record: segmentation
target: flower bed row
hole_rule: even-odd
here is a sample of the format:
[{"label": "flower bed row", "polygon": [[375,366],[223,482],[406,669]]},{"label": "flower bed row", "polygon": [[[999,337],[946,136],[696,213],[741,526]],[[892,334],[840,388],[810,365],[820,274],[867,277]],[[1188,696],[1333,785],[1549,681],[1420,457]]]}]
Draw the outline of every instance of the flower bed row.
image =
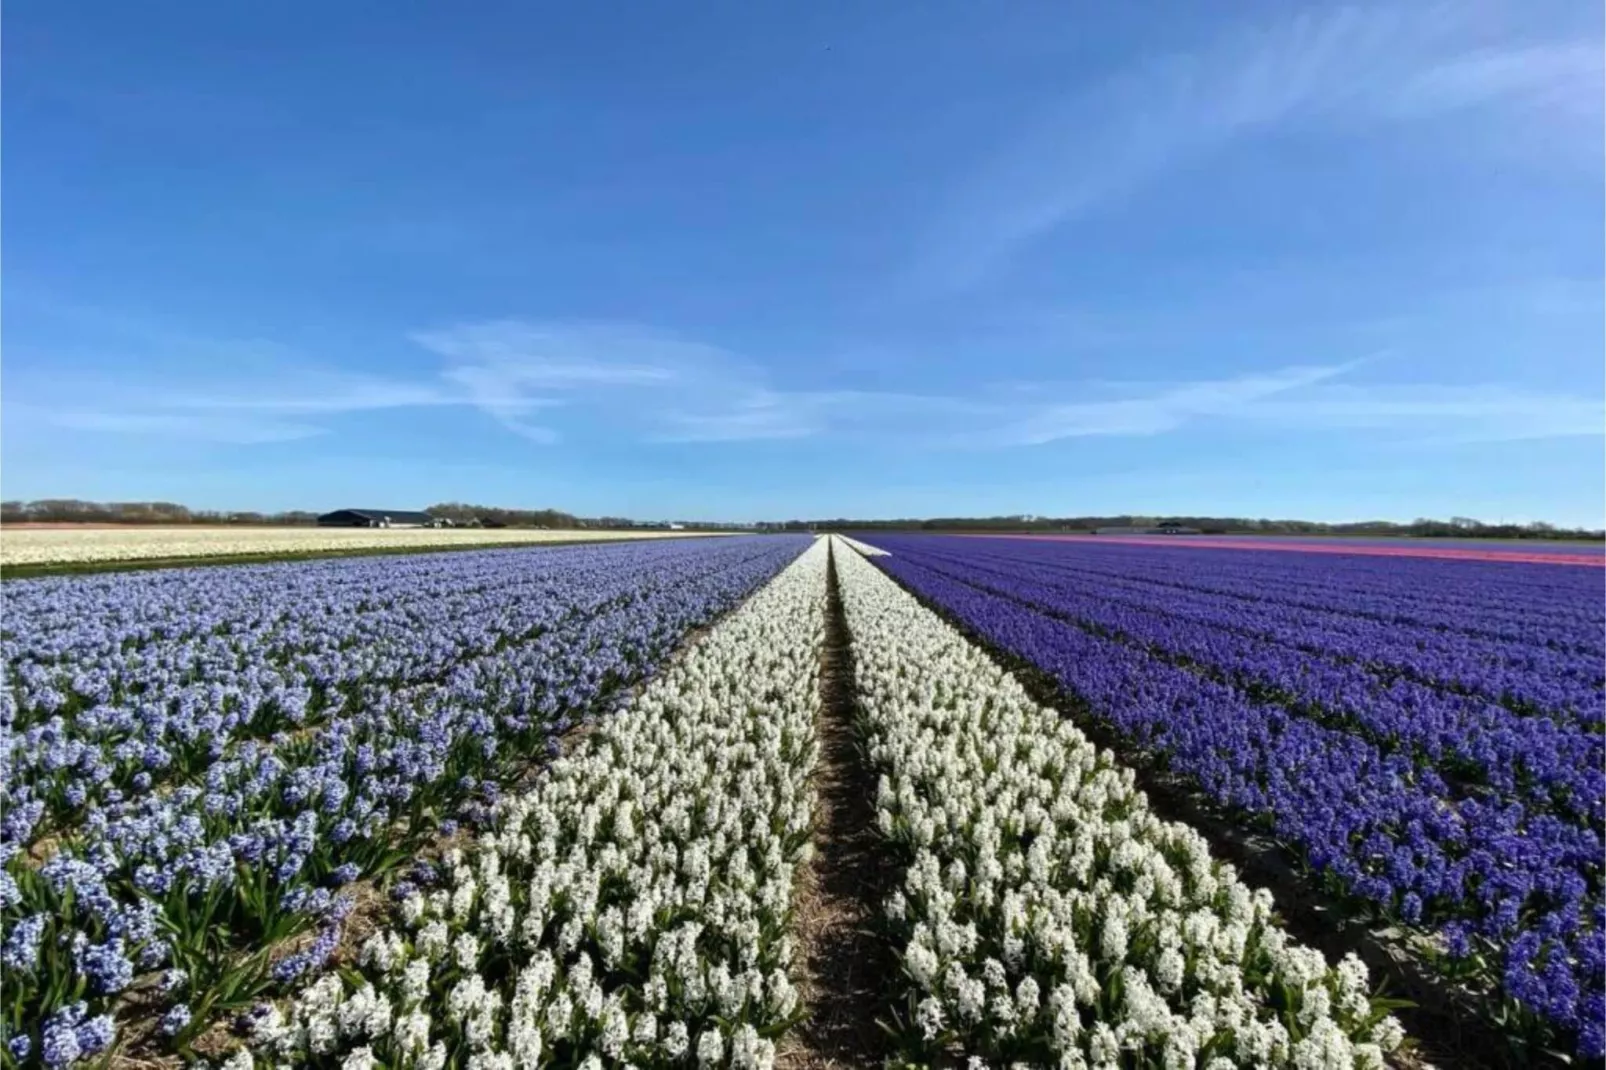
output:
[{"label": "flower bed row", "polygon": [[[1346,598],[1339,596],[1320,608],[1281,600],[1288,593],[1280,577],[1269,578],[1264,588],[1222,590],[1214,572],[1185,574],[1128,567],[1129,561],[1089,561],[1065,547],[1003,545],[968,546],[941,556],[1014,568],[1026,564],[1058,582],[1073,584],[1106,600],[1134,606],[1163,607],[1167,614],[1211,627],[1251,635],[1310,652],[1356,662],[1387,677],[1402,677],[1437,687],[1506,703],[1516,710],[1553,716],[1560,721],[1591,724],[1598,733],[1606,717],[1602,652],[1586,650],[1601,625],[1584,621],[1557,639],[1559,644],[1482,637],[1451,629],[1345,612]],[[1586,575],[1563,573],[1573,581],[1565,585],[1571,598],[1592,588]],[[1525,594],[1526,601],[1543,603],[1553,592],[1543,587]],[[1447,624],[1464,616],[1448,605],[1442,616]],[[1547,566],[1525,566],[1529,575]]]},{"label": "flower bed row", "polygon": [[[41,1060],[58,1067],[101,1050],[117,1031],[111,1015],[129,990],[140,987],[143,1003],[128,1016],[163,1016],[163,1029],[180,1048],[218,1016],[316,968],[336,943],[347,905],[338,888],[397,865],[424,839],[489,810],[505,781],[542,759],[552,736],[606,706],[621,689],[651,673],[688,630],[721,614],[797,556],[806,540],[776,539],[446,557],[412,567],[459,572],[470,591],[499,586],[558,607],[515,611],[518,621],[549,621],[532,630],[515,624],[493,643],[461,642],[465,631],[451,622],[434,638],[426,616],[412,612],[389,646],[336,642],[323,658],[286,658],[257,675],[354,681],[315,723],[260,740],[243,730],[239,707],[227,705],[197,722],[181,700],[195,679],[179,678],[177,699],[146,681],[160,697],[137,709],[79,708],[3,738],[4,842],[0,842],[0,934],[6,969],[3,1065]],[[411,590],[377,580],[365,595],[339,569],[369,574],[371,561],[217,572],[151,584],[148,576],[130,576],[127,618],[185,621],[197,589],[214,593],[221,619],[265,619],[249,602],[225,597],[229,583],[261,587],[263,571],[292,594],[274,605],[274,629],[306,635],[360,634],[371,626],[362,616],[417,602]],[[30,630],[26,584],[20,602],[8,599],[9,651],[40,649]],[[442,646],[469,652],[442,672],[405,681],[416,652]],[[282,959],[274,948],[314,925],[322,929],[313,947]],[[55,843],[35,844],[40,816],[54,816]],[[135,979],[166,966],[155,995]],[[116,601],[117,585],[98,579],[86,587]],[[246,664],[230,685],[245,690],[252,671]],[[267,633],[241,626],[268,650]],[[85,617],[97,619],[96,603],[85,598]],[[358,619],[347,626],[330,603]]]},{"label": "flower bed row", "polygon": [[887,903],[910,993],[901,1039],[910,1062],[931,1063],[953,1054],[1066,1067],[1156,1066],[1226,1068],[1238,1065],[1376,1067],[1403,1040],[1399,1025],[1369,996],[1366,967],[1353,957],[1331,969],[1319,953],[1293,944],[1273,918],[1270,896],[1239,883],[1230,867],[1212,860],[1197,832],[1156,819],[1124,771],[1061,717],[1034,704],[1012,677],[858,555],[842,549],[837,565],[870,761],[882,773],[877,801],[879,826],[906,866],[903,888]]},{"label": "flower bed row", "polygon": [[309,554],[360,550],[511,546],[563,541],[598,541],[684,537],[681,532],[507,529],[356,529],[297,527],[144,527],[128,525],[104,528],[73,525],[59,528],[8,527],[0,541],[0,566],[60,565],[277,554]]},{"label": "flower bed row", "polygon": [[[1166,602],[1135,606],[1029,562],[972,562],[916,552],[914,560],[961,581],[1151,652],[1172,663],[1201,668],[1245,692],[1374,742],[1385,753],[1401,752],[1421,768],[1424,787],[1450,800],[1462,792],[1506,806],[1522,807],[1526,817],[1552,812],[1565,823],[1590,830],[1596,838],[1592,856],[1606,854],[1600,835],[1606,820],[1606,735],[1560,710],[1555,718],[1526,716],[1487,699],[1447,692],[1407,680],[1387,680],[1352,662],[1331,658],[1176,614]],[[1237,619],[1253,619],[1253,611],[1245,608]]]},{"label": "flower bed row", "polygon": [[499,553],[240,569],[208,569],[11,584],[3,640],[6,686],[0,694],[0,725],[6,726],[4,839],[26,848],[41,834],[85,822],[100,804],[120,804],[174,781],[195,780],[240,743],[313,727],[380,702],[393,693],[448,683],[466,667],[539,642],[562,648],[568,632],[705,577],[731,573],[749,588],[779,568],[778,543],[732,542],[619,546],[536,553]]},{"label": "flower bed row", "polygon": [[[1044,556],[1076,559],[1076,568],[1165,583],[1253,600],[1317,610],[1341,609],[1345,613],[1386,622],[1511,642],[1580,651],[1596,658],[1606,657],[1606,612],[1599,597],[1599,575],[1538,564],[1330,554],[1315,559],[1303,554],[1253,552],[1247,549],[1212,553],[1205,567],[1195,553],[1161,554],[1152,546],[1037,543]],[[980,540],[990,549],[998,549],[1002,540]],[[1185,540],[1172,549],[1186,549]]]},{"label": "flower bed row", "polygon": [[859,554],[866,557],[883,556],[887,552],[878,548],[850,537],[841,535],[831,536]]},{"label": "flower bed row", "polygon": [[550,767],[527,793],[503,801],[492,829],[396,887],[396,923],[367,940],[358,967],[321,978],[287,1006],[263,1008],[251,1021],[251,1042],[261,1060],[278,1065],[502,1068],[552,1066],[771,1065],[775,1040],[799,1015],[790,972],[793,875],[808,843],[813,797],[809,779],[816,755],[817,657],[824,634],[827,559],[825,543],[817,543],[706,636],[623,711],[605,721]]},{"label": "flower bed row", "polygon": [[1305,860],[1329,889],[1375,908],[1420,937],[1410,943],[1427,964],[1449,979],[1504,993],[1507,1001],[1491,1000],[1491,1015],[1526,1041],[1555,1045],[1554,1030],[1575,1031],[1578,1050],[1595,1059],[1606,1049],[1606,909],[1600,902],[1602,870],[1598,832],[1500,801],[1450,795],[1444,782],[1399,752],[1387,753],[1360,735],[1313,721],[1275,703],[1254,700],[1244,692],[920,563],[920,550],[911,541],[893,543],[894,555],[877,560],[904,584],[948,610],[991,642],[1047,672],[1139,751],[1152,754],[1195,783],[1205,795],[1272,832]]},{"label": "flower bed row", "polygon": [[[764,557],[774,546],[750,540],[601,547],[538,553],[498,552],[224,569],[211,568],[19,582],[7,586],[8,617],[0,633],[0,651],[8,671],[0,718],[16,732],[45,727],[58,746],[138,747],[138,753],[96,755],[88,772],[134,758],[156,758],[163,768],[197,750],[201,759],[235,737],[265,738],[281,728],[300,728],[367,700],[363,693],[437,681],[465,660],[529,641],[569,621],[593,617],[655,588]],[[86,763],[82,751],[51,755],[50,765]]]}]

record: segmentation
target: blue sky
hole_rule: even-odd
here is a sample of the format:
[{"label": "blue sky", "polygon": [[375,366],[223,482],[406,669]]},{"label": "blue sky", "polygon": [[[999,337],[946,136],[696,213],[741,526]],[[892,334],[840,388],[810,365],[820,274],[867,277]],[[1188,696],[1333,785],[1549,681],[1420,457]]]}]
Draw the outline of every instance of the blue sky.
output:
[{"label": "blue sky", "polygon": [[215,508],[415,507],[447,499],[649,517],[1152,513],[1351,518],[1467,515],[1603,526],[1603,32],[1599,5],[1537,2],[1336,6],[1291,3],[483,4],[15,3],[5,11],[4,496],[162,499]]}]

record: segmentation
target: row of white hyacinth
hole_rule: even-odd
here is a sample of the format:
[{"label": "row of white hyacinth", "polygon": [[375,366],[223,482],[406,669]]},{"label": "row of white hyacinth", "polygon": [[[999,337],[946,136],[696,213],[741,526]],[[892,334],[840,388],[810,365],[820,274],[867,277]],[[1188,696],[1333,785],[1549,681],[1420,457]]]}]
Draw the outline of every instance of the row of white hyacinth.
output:
[{"label": "row of white hyacinth", "polygon": [[887,551],[844,535],[830,536],[837,539],[861,555],[869,557],[882,556],[891,556]]},{"label": "row of white hyacinth", "polygon": [[1319,952],[1293,944],[1273,916],[1270,894],[1246,887],[1192,829],[1155,818],[1132,778],[1064,719],[1033,702],[1014,678],[860,556],[839,545],[836,559],[870,761],[878,773],[878,826],[908,868],[886,907],[907,980],[902,1055],[913,1064],[944,1061],[957,1053],[997,1065],[1205,1067],[1373,1068],[1403,1041],[1401,1027],[1369,998],[1366,966],[1351,956],[1332,969]]},{"label": "row of white hyacinth", "polygon": [[[322,977],[290,1005],[257,1014],[252,1032],[257,1065],[502,1070],[531,1067],[696,1066],[766,1067],[774,1060],[774,1039],[801,1016],[790,974],[793,871],[807,852],[813,802],[810,778],[816,755],[817,657],[824,635],[827,553],[823,539],[706,636],[625,711],[608,719],[557,761],[530,791],[505,802],[493,830],[445,859],[443,883],[407,894],[395,928],[373,935],[360,951],[360,968]],[[242,1051],[229,1068],[250,1067],[253,1057]]]}]

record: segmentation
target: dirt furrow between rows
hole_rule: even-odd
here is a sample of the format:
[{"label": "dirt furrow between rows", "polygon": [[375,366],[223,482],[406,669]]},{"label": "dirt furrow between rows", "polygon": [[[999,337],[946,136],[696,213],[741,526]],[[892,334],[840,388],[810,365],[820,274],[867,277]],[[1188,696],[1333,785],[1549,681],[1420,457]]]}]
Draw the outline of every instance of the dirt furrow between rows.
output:
[{"label": "dirt furrow between rows", "polygon": [[834,556],[828,574],[826,635],[820,659],[821,714],[818,727],[820,749],[815,771],[816,803],[812,858],[799,875],[796,923],[799,989],[809,1016],[783,1043],[777,1063],[783,1070],[873,1066],[880,1064],[886,1038],[876,1019],[887,1011],[889,983],[897,971],[877,927],[877,913],[896,881],[875,825],[875,779],[862,754],[856,725],[851,647],[839,594]]}]

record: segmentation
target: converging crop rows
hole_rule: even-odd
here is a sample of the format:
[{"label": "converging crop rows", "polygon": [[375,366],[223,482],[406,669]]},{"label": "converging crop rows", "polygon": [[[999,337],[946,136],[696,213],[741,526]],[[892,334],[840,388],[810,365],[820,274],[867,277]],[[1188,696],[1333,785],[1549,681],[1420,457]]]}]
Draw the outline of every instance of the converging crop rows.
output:
[{"label": "converging crop rows", "polygon": [[[1290,933],[1272,896],[1229,865],[1207,833],[1156,814],[1140,784],[1159,760],[1223,812],[1274,834],[1333,907],[1384,913],[1446,990],[1500,995],[1515,1051],[1565,1047],[1597,1059],[1602,958],[1601,608],[1565,570],[1444,562],[1300,562],[1220,550],[1190,565],[1174,550],[942,538],[768,536],[124,573],[8,582],[0,705],[0,930],[3,1066],[455,1068],[734,1066],[1377,1067],[1417,1058],[1381,982],[1355,954],[1324,954]],[[832,629],[847,639],[856,761],[875,792],[864,823],[891,887],[862,897],[891,964],[870,986],[883,1037],[842,1064],[807,1051],[810,1002],[798,898],[819,858],[823,656]],[[1120,738],[1113,752],[1090,743],[1084,727]]]},{"label": "converging crop rows", "polygon": [[505,787],[541,767],[561,734],[606,710],[657,668],[689,630],[708,623],[772,577],[808,543],[804,538],[652,543],[593,548],[144,573],[17,582],[6,590],[3,819],[6,1058],[65,1066],[107,1049],[125,1022],[145,1025],[182,1051],[211,1025],[322,970],[340,945],[355,898],[341,889],[389,874],[433,838],[453,835],[460,820],[483,821]]},{"label": "converging crop rows", "polygon": [[1214,551],[1208,568],[1189,552],[992,540],[886,538],[883,568],[992,644],[1044,671],[1133,750],[1188,778],[1206,798],[1282,840],[1311,870],[1311,882],[1359,911],[1378,911],[1407,935],[1410,953],[1447,980],[1491,997],[1495,1018],[1542,1047],[1571,1032],[1583,1054],[1598,1060],[1606,1046],[1606,906],[1602,899],[1606,770],[1603,611],[1598,573],[1538,565],[1355,559]]}]

